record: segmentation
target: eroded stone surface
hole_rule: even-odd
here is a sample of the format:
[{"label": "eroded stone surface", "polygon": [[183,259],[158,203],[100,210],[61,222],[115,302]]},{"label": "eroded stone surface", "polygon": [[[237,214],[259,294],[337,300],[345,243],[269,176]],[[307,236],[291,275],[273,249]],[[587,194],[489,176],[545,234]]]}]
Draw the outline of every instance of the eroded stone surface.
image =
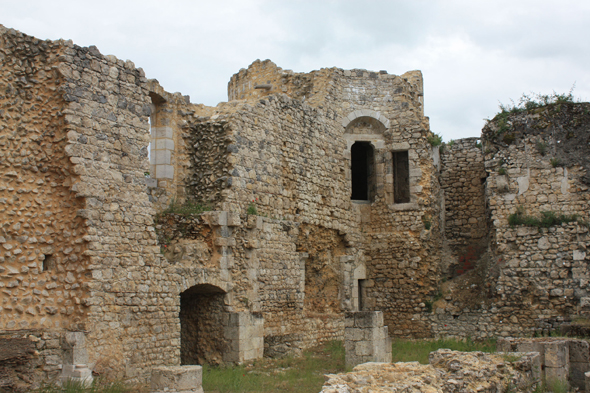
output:
[{"label": "eroded stone surface", "polygon": [[321,393],[379,392],[402,392],[409,391],[430,393],[455,391],[474,392],[506,392],[511,391],[532,392],[540,380],[538,354],[521,353],[515,354],[492,354],[480,352],[467,353],[443,349],[430,353],[429,365],[422,365],[417,362],[399,363],[366,363],[355,367],[352,372],[328,376]]}]

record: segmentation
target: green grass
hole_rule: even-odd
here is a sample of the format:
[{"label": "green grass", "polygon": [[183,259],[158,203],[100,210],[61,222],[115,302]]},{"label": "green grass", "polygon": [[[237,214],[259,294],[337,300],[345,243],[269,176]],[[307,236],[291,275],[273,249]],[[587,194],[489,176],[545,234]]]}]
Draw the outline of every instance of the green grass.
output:
[{"label": "green grass", "polygon": [[428,364],[428,356],[430,352],[443,348],[460,351],[473,351],[496,352],[496,340],[478,341],[474,341],[469,339],[462,341],[454,339],[422,340],[416,341],[397,339],[393,341],[393,350],[392,352],[393,362],[404,362],[417,361],[423,364]]},{"label": "green grass", "polygon": [[45,384],[35,391],[37,393],[140,393],[149,391],[145,387],[132,385],[121,381],[107,381],[99,379],[95,379],[90,387],[79,382],[69,381],[60,386],[55,383],[51,383]]},{"label": "green grass", "polygon": [[290,356],[280,359],[262,359],[249,365],[215,367],[207,365],[203,366],[203,388],[205,392],[232,393],[258,392],[262,393],[279,391],[296,393],[313,392],[319,392],[324,384],[324,374],[344,372],[344,348],[341,341],[334,341],[313,349],[305,351],[301,357],[294,357]]}]

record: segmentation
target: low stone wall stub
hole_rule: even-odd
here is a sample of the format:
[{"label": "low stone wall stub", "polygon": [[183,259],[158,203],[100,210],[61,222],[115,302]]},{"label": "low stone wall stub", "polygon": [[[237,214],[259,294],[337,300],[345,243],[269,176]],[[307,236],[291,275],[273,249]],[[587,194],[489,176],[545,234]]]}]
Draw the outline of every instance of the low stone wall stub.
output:
[{"label": "low stone wall stub", "polygon": [[500,353],[466,352],[452,351],[448,349],[440,349],[430,354],[428,366],[415,362],[381,363],[367,363],[358,365],[349,373],[327,375],[326,380],[321,393],[344,393],[360,391],[379,393],[407,391],[428,393],[433,392],[473,392],[484,393],[533,392],[541,381],[541,370],[539,353],[514,353],[506,354]]},{"label": "low stone wall stub", "polygon": [[387,326],[384,326],[383,313],[378,311],[363,311],[359,312],[347,312],[345,322],[345,362],[347,366],[355,366],[362,363],[371,362],[379,362],[388,363],[392,361],[392,349],[391,340],[388,335]]},{"label": "low stone wall stub", "polygon": [[250,360],[259,359],[263,357],[264,347],[264,320],[261,313],[239,312],[234,313],[230,313],[228,326],[225,329],[225,334],[228,345],[228,350],[224,355],[224,361],[236,363],[241,363]]},{"label": "low stone wall stub", "polygon": [[590,342],[581,339],[569,338],[564,337],[562,338],[502,338],[497,341],[497,351],[512,352],[516,351],[539,352],[543,372],[542,376],[547,382],[556,381],[560,383],[568,384],[574,387],[582,390],[586,389],[587,384],[585,374],[590,371]]}]

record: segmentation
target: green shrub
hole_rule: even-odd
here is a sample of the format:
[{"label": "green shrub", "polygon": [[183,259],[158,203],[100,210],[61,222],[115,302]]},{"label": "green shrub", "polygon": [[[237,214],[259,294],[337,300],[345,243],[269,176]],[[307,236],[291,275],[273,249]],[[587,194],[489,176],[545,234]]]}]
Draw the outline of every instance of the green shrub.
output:
[{"label": "green shrub", "polygon": [[552,158],[550,161],[551,164],[554,168],[559,166],[561,163],[561,161],[557,158]]},{"label": "green shrub", "polygon": [[255,206],[254,202],[251,202],[248,207],[246,213],[249,215],[258,215],[258,213],[256,205]]},{"label": "green shrub", "polygon": [[498,174],[501,175],[506,175],[507,173],[506,169],[502,167],[500,169],[499,167]]},{"label": "green shrub", "polygon": [[[523,94],[520,98],[517,105],[511,98],[511,104],[505,105],[501,103],[499,105],[500,112],[498,112],[494,118],[494,120],[500,121],[507,118],[511,114],[522,112],[528,110],[542,107],[553,104],[557,104],[558,106],[564,103],[572,103],[576,102],[572,91],[575,89],[575,83],[568,93],[557,93],[554,91],[550,94],[529,93],[531,95]],[[559,111],[558,107],[555,108]]]},{"label": "green shrub", "polygon": [[432,134],[428,135],[427,139],[431,146],[434,147],[442,145],[442,136],[436,133],[430,133]]}]

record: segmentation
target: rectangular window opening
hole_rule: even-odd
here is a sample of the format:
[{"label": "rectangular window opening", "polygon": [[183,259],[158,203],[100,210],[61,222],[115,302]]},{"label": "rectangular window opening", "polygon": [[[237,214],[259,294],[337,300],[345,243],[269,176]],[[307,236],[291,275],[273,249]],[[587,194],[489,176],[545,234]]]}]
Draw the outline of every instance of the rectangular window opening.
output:
[{"label": "rectangular window opening", "polygon": [[410,192],[409,169],[409,164],[408,151],[400,151],[398,152],[393,152],[393,170],[394,192],[394,203],[410,203]]}]

